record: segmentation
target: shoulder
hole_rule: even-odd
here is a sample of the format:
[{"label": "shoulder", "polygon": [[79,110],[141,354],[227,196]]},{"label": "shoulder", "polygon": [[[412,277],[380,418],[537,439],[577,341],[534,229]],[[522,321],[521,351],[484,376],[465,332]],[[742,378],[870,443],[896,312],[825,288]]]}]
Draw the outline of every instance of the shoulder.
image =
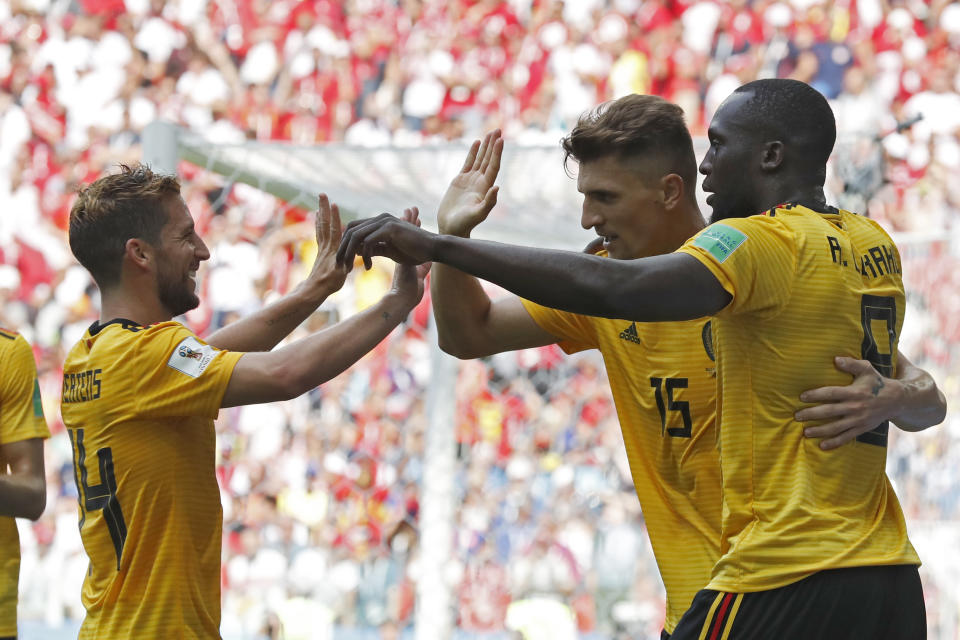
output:
[{"label": "shoulder", "polygon": [[97,324],[91,328],[101,356],[108,356],[115,360],[133,361],[141,357],[154,358],[163,354],[170,355],[181,342],[191,339],[199,343],[199,338],[189,329],[178,322],[170,321],[147,325],[142,325],[127,321],[113,321],[97,328]]},{"label": "shoulder", "polygon": [[169,321],[143,327],[137,338],[140,349],[153,351],[157,350],[170,351],[183,344],[187,344],[197,346],[206,346],[205,342],[190,329],[176,321]]},{"label": "shoulder", "polygon": [[884,227],[876,221],[868,217],[847,211],[841,209],[841,215],[845,224],[849,227],[858,227],[866,232],[876,234],[890,245],[894,245],[894,241]]},{"label": "shoulder", "polygon": [[34,367],[33,352],[31,346],[24,337],[20,334],[11,330],[0,328],[0,356],[3,360],[17,362],[29,361],[30,365]]}]

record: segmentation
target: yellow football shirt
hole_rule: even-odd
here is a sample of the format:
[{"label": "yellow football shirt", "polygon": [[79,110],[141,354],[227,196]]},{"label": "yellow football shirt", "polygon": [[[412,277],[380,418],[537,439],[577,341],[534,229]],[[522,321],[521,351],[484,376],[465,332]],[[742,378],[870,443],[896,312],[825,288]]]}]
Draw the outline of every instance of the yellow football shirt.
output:
[{"label": "yellow football shirt", "polygon": [[893,375],[905,300],[898,249],[881,227],[869,219],[843,211],[822,214],[798,205],[785,205],[751,218],[726,220],[708,227],[678,250],[693,256],[713,272],[733,299],[712,321],[717,355],[719,436],[724,501],[722,554],[708,588],[731,592],[751,592],[782,587],[824,569],[872,565],[919,564],[919,559],[907,537],[903,514],[885,472],[887,425],[882,424],[853,443],[832,451],[822,451],[817,440],[803,437],[803,426],[793,420],[800,392],[813,387],[850,384],[850,376],[834,369],[833,358],[839,354],[871,360],[884,375]]},{"label": "yellow football shirt", "polygon": [[[23,337],[12,331],[0,329],[0,360],[3,364],[3,373],[0,377],[0,444],[7,444],[35,438],[49,438],[50,434],[44,418],[35,363],[30,346]],[[0,636],[15,636],[17,632],[17,605],[20,562],[20,544],[15,518],[0,517],[0,593]],[[0,459],[0,473],[7,473],[8,461]]]},{"label": "yellow football shirt", "polygon": [[70,352],[65,363],[61,411],[73,448],[82,542],[91,562],[81,595],[87,613],[80,632],[80,639],[153,638],[219,638],[222,510],[215,472],[215,435],[213,422],[240,353],[216,350],[176,321],[143,326],[123,319],[94,324]]},{"label": "yellow football shirt", "polygon": [[671,632],[699,589],[704,588],[719,554],[721,508],[720,471],[715,432],[715,404],[716,390],[710,320],[699,320],[670,323],[641,323],[584,316],[548,308],[523,300],[523,304],[538,326],[561,339],[560,346],[568,353],[597,347],[603,356],[618,415],[633,479],[667,596],[666,631]]}]

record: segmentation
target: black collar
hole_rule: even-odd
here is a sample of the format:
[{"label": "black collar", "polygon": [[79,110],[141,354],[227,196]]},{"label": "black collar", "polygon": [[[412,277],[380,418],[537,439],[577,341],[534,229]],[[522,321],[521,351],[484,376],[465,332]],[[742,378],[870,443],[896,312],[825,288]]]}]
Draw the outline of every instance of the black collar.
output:
[{"label": "black collar", "polygon": [[89,328],[89,332],[91,336],[95,335],[107,326],[113,324],[120,324],[122,328],[134,331],[138,331],[144,328],[144,326],[136,322],[126,319],[120,318],[116,318],[101,324],[96,320]]},{"label": "black collar", "polygon": [[788,203],[786,206],[802,206],[816,212],[823,214],[838,214],[841,212],[837,208],[827,204],[822,205],[825,209],[821,209],[821,205],[820,205],[814,206],[805,202],[796,201]]}]

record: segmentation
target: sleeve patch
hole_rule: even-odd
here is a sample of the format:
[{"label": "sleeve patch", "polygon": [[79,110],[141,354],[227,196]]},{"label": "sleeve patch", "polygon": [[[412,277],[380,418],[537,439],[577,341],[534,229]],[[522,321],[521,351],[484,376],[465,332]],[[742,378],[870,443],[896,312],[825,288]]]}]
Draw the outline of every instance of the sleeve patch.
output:
[{"label": "sleeve patch", "polygon": [[704,249],[721,264],[748,238],[745,234],[734,228],[720,223],[716,223],[708,227],[695,238],[693,245]]},{"label": "sleeve patch", "polygon": [[217,355],[219,351],[212,347],[201,343],[193,337],[188,337],[181,341],[174,350],[167,363],[168,366],[194,378],[200,376]]}]

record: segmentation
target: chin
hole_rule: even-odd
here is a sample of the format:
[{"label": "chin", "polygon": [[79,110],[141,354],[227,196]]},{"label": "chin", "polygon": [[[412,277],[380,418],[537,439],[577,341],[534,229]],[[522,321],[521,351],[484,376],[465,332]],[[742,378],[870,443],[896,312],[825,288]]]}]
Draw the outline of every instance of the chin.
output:
[{"label": "chin", "polygon": [[181,315],[198,307],[200,303],[200,298],[193,292],[183,291],[173,295],[161,295],[161,301],[172,317],[176,317]]}]

